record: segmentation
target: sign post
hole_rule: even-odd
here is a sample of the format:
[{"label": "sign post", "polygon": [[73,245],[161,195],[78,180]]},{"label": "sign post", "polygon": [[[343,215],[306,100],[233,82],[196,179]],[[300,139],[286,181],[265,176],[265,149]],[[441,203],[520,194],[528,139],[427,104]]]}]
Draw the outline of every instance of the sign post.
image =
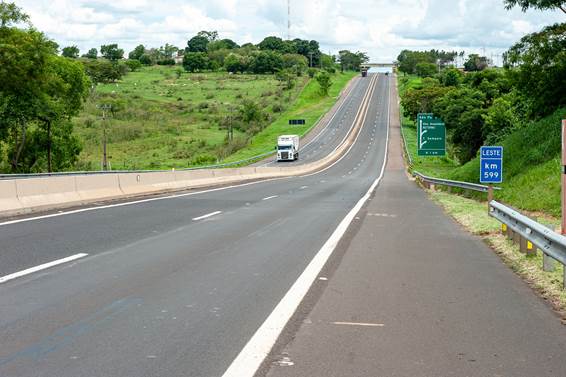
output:
[{"label": "sign post", "polygon": [[434,117],[434,115],[429,113],[422,113],[417,115],[418,141],[418,156],[445,156],[446,152],[446,130],[444,122],[439,118]]},{"label": "sign post", "polygon": [[480,183],[488,183],[488,212],[489,210],[489,204],[493,199],[493,183],[502,183],[503,173],[503,146],[482,146],[480,149]]}]

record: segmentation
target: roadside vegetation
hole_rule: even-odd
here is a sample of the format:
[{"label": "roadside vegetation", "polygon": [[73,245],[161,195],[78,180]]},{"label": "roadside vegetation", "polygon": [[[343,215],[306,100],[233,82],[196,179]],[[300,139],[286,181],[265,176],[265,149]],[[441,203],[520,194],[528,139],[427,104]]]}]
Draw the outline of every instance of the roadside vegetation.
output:
[{"label": "roadside vegetation", "polygon": [[[290,41],[269,35],[256,45],[249,43],[240,46],[233,40],[220,38],[216,31],[201,31],[187,41],[187,45],[178,47],[167,43],[159,48],[139,45],[127,54],[115,42],[95,47],[82,54],[77,46],[60,46],[32,27],[27,15],[13,3],[0,2],[0,171],[18,173],[75,170],[100,170],[103,166],[103,139],[107,146],[108,166],[114,169],[166,169],[205,165],[252,154],[257,150],[265,151],[274,144],[271,137],[281,131],[290,116],[300,116],[307,120],[307,129],[334,101],[337,94],[368,57],[362,52],[340,51],[337,56],[322,54],[317,41],[296,39]],[[303,134],[306,129],[295,128],[296,133]]]},{"label": "roadside vegetation", "polygon": [[[403,51],[399,57],[399,70],[404,73],[398,77],[402,109],[402,125],[413,161],[413,168],[426,175],[471,182],[479,182],[479,165],[478,150],[483,145],[504,145],[504,182],[495,194],[497,199],[524,210],[545,212],[557,216],[560,212],[560,181],[561,119],[566,118],[566,86],[556,84],[566,82],[566,23],[547,26],[539,32],[527,35],[505,53],[505,65],[501,68],[491,68],[487,58],[470,54],[465,62],[463,71],[452,67],[454,62],[442,57],[463,57],[461,53],[449,53],[434,51]],[[443,119],[447,126],[448,148],[446,157],[417,157],[415,116],[420,112],[431,112]],[[424,69],[433,62],[437,62],[435,71]],[[507,5],[512,6],[514,2],[508,0]]]}]

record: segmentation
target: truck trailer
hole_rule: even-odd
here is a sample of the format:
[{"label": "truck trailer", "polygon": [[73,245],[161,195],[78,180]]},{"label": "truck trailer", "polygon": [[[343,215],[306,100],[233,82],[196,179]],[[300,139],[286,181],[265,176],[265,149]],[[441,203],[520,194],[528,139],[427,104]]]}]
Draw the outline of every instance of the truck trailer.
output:
[{"label": "truck trailer", "polygon": [[282,135],[278,137],[277,144],[277,161],[291,161],[299,159],[299,135]]}]

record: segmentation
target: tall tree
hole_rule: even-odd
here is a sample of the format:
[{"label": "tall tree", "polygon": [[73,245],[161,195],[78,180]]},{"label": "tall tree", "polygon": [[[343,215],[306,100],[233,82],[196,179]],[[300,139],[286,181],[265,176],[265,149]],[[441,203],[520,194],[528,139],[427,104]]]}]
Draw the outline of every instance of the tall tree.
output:
[{"label": "tall tree", "polygon": [[328,96],[330,87],[331,87],[332,83],[331,77],[329,73],[325,71],[322,71],[317,74],[315,78],[317,82],[319,85],[319,93],[323,96]]},{"label": "tall tree", "polygon": [[559,9],[566,14],[566,0],[504,0],[505,6],[508,10],[516,6],[520,6],[523,11],[525,11],[530,8],[533,8],[541,10],[555,9]]},{"label": "tall tree", "polygon": [[546,115],[554,111],[557,107],[566,105],[566,55],[566,22],[546,27],[542,31],[530,34],[524,37],[505,54],[505,62],[512,81],[520,92],[528,99],[529,109],[533,115]]},{"label": "tall tree", "polygon": [[102,45],[100,49],[100,52],[103,57],[111,61],[116,61],[122,59],[124,54],[124,50],[119,48],[117,44],[111,44],[107,45]]},{"label": "tall tree", "polygon": [[15,5],[15,3],[7,3],[3,1],[0,4],[0,27],[4,28],[10,25],[20,23],[25,23],[29,24],[30,20],[28,15],[24,13],[20,8]]},{"label": "tall tree", "polygon": [[64,57],[71,58],[75,59],[79,57],[79,52],[80,54],[79,48],[75,45],[71,46],[68,46],[63,48],[62,51],[62,56]]},{"label": "tall tree", "polygon": [[186,52],[190,53],[201,52],[206,52],[207,50],[208,45],[210,42],[208,38],[202,35],[197,35],[193,37],[187,42]]},{"label": "tall tree", "polygon": [[132,51],[128,54],[128,58],[132,60],[139,60],[142,55],[146,52],[145,46],[143,44],[139,44],[141,45],[136,46],[133,51]]},{"label": "tall tree", "polygon": [[90,48],[87,53],[83,55],[83,57],[91,59],[97,59],[98,56],[98,52],[96,48]]}]

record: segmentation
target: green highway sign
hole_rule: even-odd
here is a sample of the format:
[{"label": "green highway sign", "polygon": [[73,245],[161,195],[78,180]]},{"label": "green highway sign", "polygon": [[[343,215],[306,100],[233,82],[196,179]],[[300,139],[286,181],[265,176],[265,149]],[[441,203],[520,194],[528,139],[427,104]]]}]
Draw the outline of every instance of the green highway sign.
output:
[{"label": "green highway sign", "polygon": [[444,122],[439,118],[434,117],[434,115],[430,113],[420,113],[417,117],[418,141],[417,139],[418,155],[421,156],[444,156],[446,153],[446,130]]}]

